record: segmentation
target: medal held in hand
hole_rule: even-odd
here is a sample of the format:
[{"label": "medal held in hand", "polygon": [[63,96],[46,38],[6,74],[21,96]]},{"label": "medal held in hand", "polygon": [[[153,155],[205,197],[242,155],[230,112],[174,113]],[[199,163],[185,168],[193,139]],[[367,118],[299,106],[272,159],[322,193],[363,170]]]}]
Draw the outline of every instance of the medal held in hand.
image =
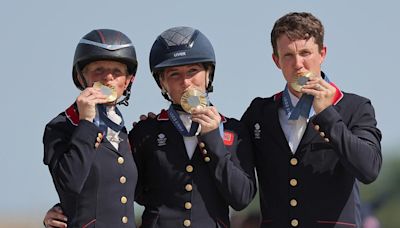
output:
[{"label": "medal held in hand", "polygon": [[206,94],[197,89],[193,88],[188,88],[184,93],[181,98],[181,105],[184,110],[190,114],[192,109],[197,107],[198,106],[204,107],[208,106],[208,100]]},{"label": "medal held in hand", "polygon": [[305,72],[297,75],[297,79],[294,82],[290,83],[291,86],[295,91],[300,92],[304,85],[308,82],[310,77],[313,75],[312,72]]},{"label": "medal held in hand", "polygon": [[116,100],[117,98],[117,93],[114,87],[105,86],[105,85],[100,82],[96,82],[93,84],[93,88],[95,88],[100,89],[101,93],[107,97],[107,102],[112,102]]}]

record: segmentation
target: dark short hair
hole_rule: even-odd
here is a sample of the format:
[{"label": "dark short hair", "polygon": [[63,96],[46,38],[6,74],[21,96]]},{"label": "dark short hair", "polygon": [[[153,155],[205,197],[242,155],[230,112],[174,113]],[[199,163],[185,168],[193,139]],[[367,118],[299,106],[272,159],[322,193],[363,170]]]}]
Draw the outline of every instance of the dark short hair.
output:
[{"label": "dark short hair", "polygon": [[319,51],[321,51],[323,47],[324,32],[324,28],[320,20],[314,16],[310,13],[304,12],[293,12],[285,15],[278,19],[275,23],[273,28],[271,32],[271,42],[273,49],[273,53],[278,56],[277,49],[277,39],[282,35],[286,35],[289,39],[293,41],[298,40],[307,40],[314,36],[315,42],[319,46]]}]

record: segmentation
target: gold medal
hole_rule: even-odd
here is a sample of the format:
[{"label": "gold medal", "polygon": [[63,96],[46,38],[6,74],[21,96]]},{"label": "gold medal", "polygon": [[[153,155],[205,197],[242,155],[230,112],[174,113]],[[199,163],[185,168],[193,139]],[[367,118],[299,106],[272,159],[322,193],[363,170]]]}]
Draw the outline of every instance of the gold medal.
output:
[{"label": "gold medal", "polygon": [[306,73],[302,73],[298,75],[297,74],[297,79],[293,82],[290,83],[291,86],[295,91],[300,92],[304,85],[308,82],[309,78],[313,75],[312,72],[304,72]]},{"label": "gold medal", "polygon": [[112,102],[116,100],[117,98],[117,93],[114,87],[105,86],[105,85],[100,82],[96,82],[93,84],[93,88],[100,89],[101,93],[107,97],[107,102]]},{"label": "gold medal", "polygon": [[194,88],[188,88],[184,93],[181,98],[181,105],[184,110],[190,114],[192,109],[197,107],[198,106],[204,107],[208,106],[208,102],[207,98],[205,94],[199,90]]}]

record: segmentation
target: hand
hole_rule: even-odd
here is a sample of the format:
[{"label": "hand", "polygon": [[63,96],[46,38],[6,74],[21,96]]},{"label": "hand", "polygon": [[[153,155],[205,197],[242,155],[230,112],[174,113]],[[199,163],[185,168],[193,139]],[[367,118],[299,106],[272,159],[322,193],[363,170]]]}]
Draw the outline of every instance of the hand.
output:
[{"label": "hand", "polygon": [[147,116],[143,114],[139,117],[141,121],[146,120],[148,118],[152,119],[156,118],[156,114],[155,114],[152,112],[148,112]]},{"label": "hand", "polygon": [[89,121],[92,122],[95,117],[96,113],[95,104],[107,103],[107,97],[101,93],[101,91],[92,87],[89,87],[84,90],[81,93],[77,98],[76,102],[78,107],[79,117],[80,120],[84,119]]},{"label": "hand", "polygon": [[57,206],[54,206],[47,212],[43,221],[44,224],[46,228],[65,228],[67,227],[66,220],[67,222],[67,217],[64,215],[62,210],[61,207]]},{"label": "hand", "polygon": [[314,110],[317,114],[321,112],[326,108],[333,104],[333,99],[335,95],[336,91],[335,87],[334,87],[330,84],[321,78],[319,77],[313,77],[308,81],[306,85],[304,85],[301,92],[304,93],[309,94],[314,96],[313,105]]},{"label": "hand", "polygon": [[191,110],[192,117],[192,121],[199,123],[201,127],[201,133],[203,134],[211,131],[218,128],[220,124],[221,120],[221,117],[217,110],[214,106],[211,106],[207,107],[197,107]]},{"label": "hand", "polygon": [[[140,115],[139,120],[140,118],[140,121],[146,120],[147,118],[154,119],[156,118],[156,114],[155,114],[152,112],[148,112],[147,116],[144,114]],[[136,121],[132,123],[132,127],[134,127],[137,123]]]}]

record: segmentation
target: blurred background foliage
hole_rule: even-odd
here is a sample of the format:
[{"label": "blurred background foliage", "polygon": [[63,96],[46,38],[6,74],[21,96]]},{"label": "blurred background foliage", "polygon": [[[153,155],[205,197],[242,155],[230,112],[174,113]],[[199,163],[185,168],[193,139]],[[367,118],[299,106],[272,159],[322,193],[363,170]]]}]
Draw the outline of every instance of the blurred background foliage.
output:
[{"label": "blurred background foliage", "polygon": [[[400,228],[400,152],[399,154],[400,147],[384,150],[383,163],[380,174],[376,181],[368,185],[360,184],[360,189],[362,205],[362,214],[363,218],[367,216],[375,216],[380,222],[382,228]],[[256,197],[252,202],[245,210],[238,212],[234,211],[232,214],[232,224],[233,228],[250,228],[255,227],[253,221],[257,218],[259,211],[259,204],[258,193]]]},{"label": "blurred background foliage", "polygon": [[360,191],[363,204],[364,214],[371,214],[376,216],[381,223],[381,227],[388,228],[400,228],[400,159],[399,148],[394,148],[389,151],[384,152],[383,165],[381,172],[377,180],[371,184],[367,185],[361,185]]}]

